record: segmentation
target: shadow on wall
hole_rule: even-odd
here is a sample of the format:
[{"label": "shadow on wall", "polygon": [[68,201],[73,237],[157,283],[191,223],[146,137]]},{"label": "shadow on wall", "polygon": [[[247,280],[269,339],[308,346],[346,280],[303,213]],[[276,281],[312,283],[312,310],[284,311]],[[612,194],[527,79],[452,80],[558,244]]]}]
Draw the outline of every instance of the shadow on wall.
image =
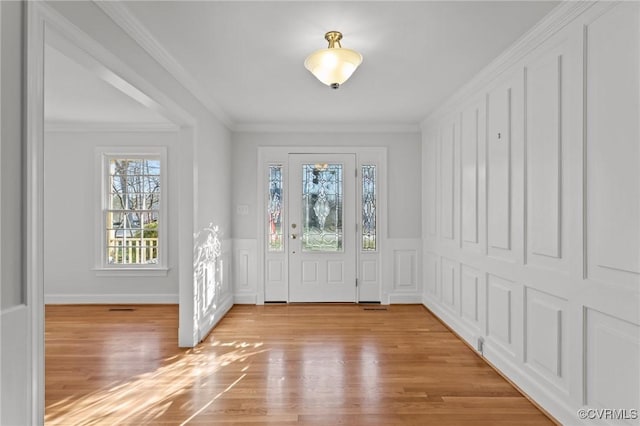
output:
[{"label": "shadow on wall", "polygon": [[194,275],[193,279],[196,304],[194,320],[197,326],[202,319],[201,316],[208,311],[215,312],[218,305],[222,284],[222,268],[221,261],[222,247],[220,236],[219,228],[211,223],[206,227],[194,234],[194,250],[193,257],[194,261],[193,265]]}]

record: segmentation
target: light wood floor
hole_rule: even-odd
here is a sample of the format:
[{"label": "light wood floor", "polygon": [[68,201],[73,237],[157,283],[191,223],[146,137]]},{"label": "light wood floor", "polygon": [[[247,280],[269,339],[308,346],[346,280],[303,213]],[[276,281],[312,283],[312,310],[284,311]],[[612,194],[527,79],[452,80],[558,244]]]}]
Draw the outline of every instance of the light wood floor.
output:
[{"label": "light wood floor", "polygon": [[420,305],[315,305],[235,306],[199,348],[188,350],[177,349],[177,306],[58,306],[46,306],[46,423],[52,425],[142,424],[163,425],[211,425],[221,423],[251,424],[384,425],[544,425],[553,423]]}]

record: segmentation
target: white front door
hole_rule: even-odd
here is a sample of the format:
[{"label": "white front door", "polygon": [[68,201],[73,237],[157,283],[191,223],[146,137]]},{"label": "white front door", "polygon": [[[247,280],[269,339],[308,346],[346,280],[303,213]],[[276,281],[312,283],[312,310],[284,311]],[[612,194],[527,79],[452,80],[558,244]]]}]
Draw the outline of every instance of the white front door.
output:
[{"label": "white front door", "polygon": [[289,278],[289,302],[356,302],[356,296],[356,170],[354,154],[289,154],[289,191],[287,232],[289,237],[288,252]]}]

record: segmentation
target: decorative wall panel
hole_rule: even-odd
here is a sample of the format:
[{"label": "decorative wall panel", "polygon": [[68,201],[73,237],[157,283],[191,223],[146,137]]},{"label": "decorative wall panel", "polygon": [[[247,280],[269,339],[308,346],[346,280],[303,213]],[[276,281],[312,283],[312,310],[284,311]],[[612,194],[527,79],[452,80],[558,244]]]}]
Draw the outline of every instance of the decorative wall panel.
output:
[{"label": "decorative wall panel", "polygon": [[513,292],[512,290],[513,282],[493,275],[489,275],[487,281],[487,322],[488,336],[494,339],[506,349],[513,353]]},{"label": "decorative wall panel", "polygon": [[437,200],[438,170],[437,139],[435,135],[429,134],[426,143],[426,164],[425,169],[423,172],[426,177],[426,209],[425,213],[427,216],[427,231],[430,236],[437,236],[437,210],[438,204]]},{"label": "decorative wall panel", "polygon": [[461,314],[463,318],[473,323],[475,326],[480,327],[480,271],[462,264],[461,269],[461,287],[460,291],[461,295]]},{"label": "decorative wall panel", "polygon": [[640,370],[640,327],[617,318],[591,309],[587,309],[586,332],[587,363],[586,368],[586,402],[591,406],[603,408],[613,408],[626,409],[636,408],[640,402],[640,388],[639,384]]},{"label": "decorative wall panel", "polygon": [[530,254],[557,258],[561,257],[562,158],[562,73],[563,57],[554,50],[527,67],[526,81],[527,87],[526,95],[527,103],[527,163],[529,196],[528,201],[528,218],[530,246],[529,250]]},{"label": "decorative wall panel", "polygon": [[512,170],[511,145],[511,122],[512,88],[508,85],[493,90],[489,95],[488,110],[487,168],[488,198],[488,247],[511,251],[512,206],[511,201]]},{"label": "decorative wall panel", "polygon": [[453,123],[443,127],[441,135],[440,155],[440,229],[442,238],[451,240],[454,239],[454,226],[455,222],[454,218],[455,210],[455,149],[456,127]]},{"label": "decorative wall panel", "polygon": [[586,152],[587,224],[587,260],[589,277],[603,282],[618,284],[637,289],[640,284],[640,169],[637,162],[640,157],[640,127],[637,120],[640,115],[639,86],[640,64],[640,38],[638,32],[640,15],[638,2],[622,3],[586,26],[587,66],[586,104],[587,116]]},{"label": "decorative wall panel", "polygon": [[567,300],[530,288],[526,288],[525,292],[526,296],[525,329],[526,341],[525,360],[529,366],[544,378],[557,386],[566,390],[568,383],[568,369],[567,326],[566,322],[567,312]]},{"label": "decorative wall panel", "polygon": [[394,290],[410,290],[414,291],[417,290],[417,252],[414,250],[394,250]]},{"label": "decorative wall panel", "polygon": [[457,310],[457,274],[458,264],[456,261],[443,257],[441,260],[441,281],[442,299],[443,303],[451,309]]},{"label": "decorative wall panel", "polygon": [[481,133],[484,128],[482,122],[484,115],[481,106],[477,105],[461,113],[461,218],[462,224],[461,229],[463,242],[474,243],[478,243],[479,239],[479,153]]}]

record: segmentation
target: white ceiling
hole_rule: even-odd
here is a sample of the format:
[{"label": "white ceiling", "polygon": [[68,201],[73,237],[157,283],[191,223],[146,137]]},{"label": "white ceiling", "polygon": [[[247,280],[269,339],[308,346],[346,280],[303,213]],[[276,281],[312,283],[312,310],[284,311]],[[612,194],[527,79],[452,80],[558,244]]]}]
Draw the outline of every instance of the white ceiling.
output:
[{"label": "white ceiling", "polygon": [[[142,1],[124,3],[130,12],[189,73],[237,126],[273,124],[414,124],[420,122],[439,104],[495,58],[558,4],[548,1],[527,2],[523,1],[472,2],[398,1],[343,2],[311,1],[257,2],[235,1]],[[360,51],[365,61],[352,77],[339,90],[333,90],[319,83],[302,65],[306,56],[316,49],[326,47],[324,32],[336,29],[344,34],[342,46]]]},{"label": "white ceiling", "polygon": [[[324,1],[156,1],[121,1],[125,8],[196,81],[208,99],[212,99],[237,128],[268,125],[303,126],[327,124],[342,125],[415,125],[425,118],[431,111],[513,43],[559,3],[554,1],[406,1],[328,2]],[[45,52],[45,120],[49,122],[151,124],[168,123],[161,114],[149,108],[133,92],[105,77],[108,73],[78,49],[57,36],[51,36]],[[361,52],[365,60],[353,77],[337,90],[330,89],[315,79],[303,66],[306,55],[325,46],[324,32],[337,29],[344,34],[342,45]]]},{"label": "white ceiling", "polygon": [[97,125],[124,124],[165,124],[169,122],[161,115],[138,102],[103,79],[105,73],[99,73],[93,69],[80,64],[88,62],[78,57],[78,53],[72,49],[64,53],[47,43],[45,47],[45,74],[44,113],[45,121],[49,124],[93,124]]}]

